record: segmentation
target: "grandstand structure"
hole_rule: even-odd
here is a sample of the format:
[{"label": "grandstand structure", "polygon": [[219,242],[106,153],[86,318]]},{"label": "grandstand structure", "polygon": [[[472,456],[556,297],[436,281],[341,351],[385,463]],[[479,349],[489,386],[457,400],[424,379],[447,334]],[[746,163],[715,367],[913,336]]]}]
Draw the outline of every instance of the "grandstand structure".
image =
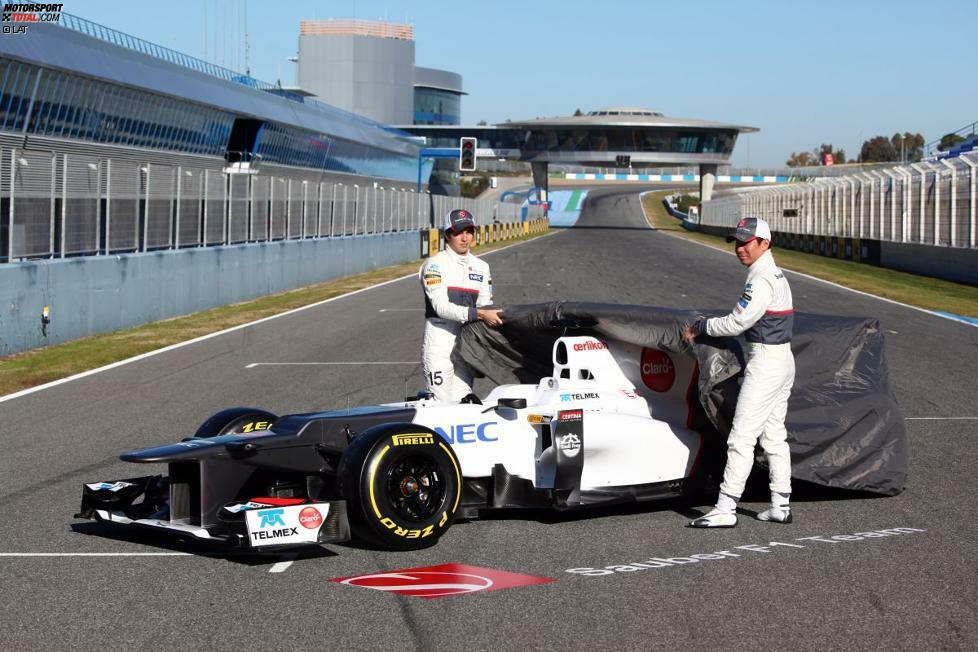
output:
[{"label": "grandstand structure", "polygon": [[31,23],[29,31],[0,38],[0,324],[0,355],[236,302],[420,257],[429,245],[428,231],[450,208],[467,208],[475,217],[482,237],[511,237],[526,230],[543,209],[416,193],[419,171],[427,179],[432,162],[421,161],[418,137],[282,88],[68,14],[62,14],[58,23]]},{"label": "grandstand structure", "polygon": [[[99,254],[325,235],[321,205],[338,197],[339,207],[326,218],[365,208],[367,188],[407,189],[415,185],[420,145],[408,134],[263,82],[147,42],[69,14],[62,14],[60,23],[33,24],[30,33],[0,40],[0,195],[2,199],[0,261],[89,254]],[[431,204],[414,200],[399,203],[414,207]],[[425,223],[426,219],[412,213],[411,223]]]}]

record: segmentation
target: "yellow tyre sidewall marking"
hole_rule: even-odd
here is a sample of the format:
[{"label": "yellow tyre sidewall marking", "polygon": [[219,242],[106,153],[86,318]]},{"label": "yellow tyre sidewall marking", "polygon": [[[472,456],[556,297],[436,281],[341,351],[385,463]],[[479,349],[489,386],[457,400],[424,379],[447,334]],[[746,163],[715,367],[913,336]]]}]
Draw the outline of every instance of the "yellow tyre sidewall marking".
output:
[{"label": "yellow tyre sidewall marking", "polygon": [[378,519],[383,520],[383,516],[377,506],[375,496],[374,481],[377,469],[382,458],[391,447],[388,443],[381,451],[370,466],[368,479],[370,499],[371,505],[375,514]]},{"label": "yellow tyre sidewall marking", "polygon": [[453,506],[452,513],[456,511],[460,499],[462,482],[459,467],[455,461],[455,457],[451,451],[446,446],[443,442],[439,442],[439,446],[444,449],[450,460],[451,460],[456,473],[456,481],[457,489],[455,502]]}]

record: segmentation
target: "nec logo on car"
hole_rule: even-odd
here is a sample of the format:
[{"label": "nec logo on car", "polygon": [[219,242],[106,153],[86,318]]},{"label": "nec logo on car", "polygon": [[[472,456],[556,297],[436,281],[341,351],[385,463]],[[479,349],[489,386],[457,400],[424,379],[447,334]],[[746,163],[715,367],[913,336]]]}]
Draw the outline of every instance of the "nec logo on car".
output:
[{"label": "nec logo on car", "polygon": [[258,515],[261,519],[259,527],[263,529],[278,526],[286,526],[283,518],[284,510],[285,509],[280,508],[276,509],[272,509],[259,511]]},{"label": "nec logo on car", "polygon": [[465,444],[480,442],[493,442],[498,440],[498,437],[494,436],[489,432],[490,428],[496,426],[498,422],[489,422],[480,424],[462,424],[450,426],[447,430],[436,426],[434,430],[450,444]]}]

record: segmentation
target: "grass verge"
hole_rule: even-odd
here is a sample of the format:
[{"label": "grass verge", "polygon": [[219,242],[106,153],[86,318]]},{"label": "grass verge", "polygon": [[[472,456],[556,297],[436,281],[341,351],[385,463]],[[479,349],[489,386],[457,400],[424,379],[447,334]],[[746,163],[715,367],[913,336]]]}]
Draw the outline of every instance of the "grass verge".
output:
[{"label": "grass verge", "polygon": [[[978,287],[855,262],[836,259],[785,249],[777,248],[776,259],[780,267],[809,275],[867,293],[929,310],[937,310],[970,317],[978,317]],[[669,215],[662,204],[662,198],[675,191],[664,191],[645,194],[642,201],[647,220],[653,228],[727,251],[732,251],[732,245],[725,242],[723,237],[688,231],[681,226],[680,221]]]},{"label": "grass verge", "polygon": [[[105,334],[88,337],[0,358],[0,397],[18,391],[63,378],[164,347],[308,305],[416,272],[421,264],[420,259],[285,292]],[[479,255],[521,241],[533,239],[545,234],[534,234],[519,239],[485,245],[472,250]]]}]

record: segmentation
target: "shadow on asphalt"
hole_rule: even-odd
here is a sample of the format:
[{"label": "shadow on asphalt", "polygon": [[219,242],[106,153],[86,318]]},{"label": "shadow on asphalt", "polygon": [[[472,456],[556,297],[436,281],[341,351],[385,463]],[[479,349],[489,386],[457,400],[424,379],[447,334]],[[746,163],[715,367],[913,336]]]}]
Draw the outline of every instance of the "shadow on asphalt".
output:
[{"label": "shadow on asphalt", "polygon": [[[622,503],[617,505],[588,507],[563,511],[543,509],[531,509],[509,508],[482,512],[477,520],[514,520],[533,521],[549,525],[580,520],[665,511],[672,511],[686,518],[695,519],[714,505],[716,493],[707,493],[697,496],[687,496],[634,503]],[[857,491],[825,487],[802,481],[793,480],[792,503],[811,503],[886,498],[883,496],[863,491]],[[742,502],[768,503],[769,495],[766,482],[754,482],[749,484],[742,498]],[[755,516],[757,512],[742,508],[738,511],[744,515]]]}]

